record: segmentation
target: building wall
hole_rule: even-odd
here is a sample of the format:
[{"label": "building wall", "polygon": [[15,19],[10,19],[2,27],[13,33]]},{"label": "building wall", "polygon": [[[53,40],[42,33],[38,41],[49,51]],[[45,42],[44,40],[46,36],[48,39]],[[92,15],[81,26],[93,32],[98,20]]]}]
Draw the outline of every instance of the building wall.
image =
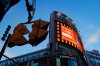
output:
[{"label": "building wall", "polygon": [[91,51],[86,51],[88,60],[90,65],[91,66],[100,66],[100,54],[96,54]]}]

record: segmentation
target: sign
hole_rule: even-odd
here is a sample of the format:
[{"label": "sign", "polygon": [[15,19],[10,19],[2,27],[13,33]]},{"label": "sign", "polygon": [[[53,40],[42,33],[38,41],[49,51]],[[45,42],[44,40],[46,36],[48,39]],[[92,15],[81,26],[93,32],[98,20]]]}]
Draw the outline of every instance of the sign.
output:
[{"label": "sign", "polygon": [[[65,24],[63,23],[57,22],[57,41],[59,41],[70,45],[76,48],[82,52],[83,52],[83,48],[81,40],[77,32],[75,31],[71,28]],[[68,44],[68,42],[69,42],[69,43]]]}]

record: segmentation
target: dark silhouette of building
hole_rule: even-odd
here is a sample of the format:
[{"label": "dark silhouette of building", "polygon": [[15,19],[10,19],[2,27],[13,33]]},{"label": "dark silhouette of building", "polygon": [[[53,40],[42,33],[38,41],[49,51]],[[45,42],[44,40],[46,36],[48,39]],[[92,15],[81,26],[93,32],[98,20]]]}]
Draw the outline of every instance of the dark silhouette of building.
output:
[{"label": "dark silhouette of building", "polygon": [[91,66],[100,66],[100,54],[98,50],[94,50],[90,51],[86,51],[88,60],[90,65]]},{"label": "dark silhouette of building", "polygon": [[50,30],[49,28],[50,32],[50,46],[53,48],[50,50],[55,51],[61,51],[63,53],[67,53],[64,55],[68,55],[74,58],[76,58],[77,66],[88,66],[88,64],[85,51],[84,48],[81,38],[81,37],[77,29],[75,24],[72,19],[71,19],[67,16],[64,14],[60,12],[55,11],[51,13],[50,23],[51,21],[50,26]]},{"label": "dark silhouette of building", "polygon": [[[16,64],[12,61],[7,59],[7,60],[0,61],[0,66],[16,66],[20,65],[25,66],[23,65],[30,66],[38,65],[41,66],[77,66],[77,62],[75,61],[76,59],[72,57],[64,55],[61,56],[62,52],[53,52],[49,50],[51,49],[48,48],[44,49],[38,51],[32,52],[27,54],[12,58],[10,58],[16,62],[18,63]],[[100,53],[99,55],[94,53],[91,51],[86,51],[90,66],[100,66]]]},{"label": "dark silhouette of building", "polygon": [[77,66],[77,62],[75,60],[77,59],[69,56],[64,55],[66,56],[62,55],[61,56],[62,52],[57,52],[49,51],[51,50],[47,48],[45,49],[34,52],[23,55],[17,57],[11,58],[16,62],[18,63],[16,64],[13,62],[9,60],[8,59],[0,62],[0,66],[19,66],[17,65],[22,66]]}]

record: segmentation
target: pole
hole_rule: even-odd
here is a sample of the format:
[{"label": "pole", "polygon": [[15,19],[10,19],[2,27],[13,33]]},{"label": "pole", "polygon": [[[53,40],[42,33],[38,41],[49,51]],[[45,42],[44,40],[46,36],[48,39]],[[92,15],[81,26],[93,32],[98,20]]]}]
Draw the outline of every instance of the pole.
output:
[{"label": "pole", "polygon": [[12,59],[11,59],[5,55],[2,55],[5,57],[16,64],[17,66],[18,64],[18,63]]},{"label": "pole", "polygon": [[3,47],[0,53],[0,61],[5,51],[6,47],[8,43],[8,40],[11,35],[12,34],[9,34],[6,41],[5,42]]}]

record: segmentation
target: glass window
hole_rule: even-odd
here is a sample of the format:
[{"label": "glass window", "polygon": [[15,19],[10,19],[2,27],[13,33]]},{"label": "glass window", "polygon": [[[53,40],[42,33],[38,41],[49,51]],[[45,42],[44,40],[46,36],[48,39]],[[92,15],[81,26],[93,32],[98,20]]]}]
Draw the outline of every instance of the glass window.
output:
[{"label": "glass window", "polygon": [[34,62],[33,60],[31,63],[31,66],[33,66]]},{"label": "glass window", "polygon": [[38,66],[40,64],[38,63],[34,63],[34,65],[32,66]]},{"label": "glass window", "polygon": [[68,62],[68,66],[77,66],[77,65],[76,61],[72,60],[69,59]]},{"label": "glass window", "polygon": [[57,58],[56,61],[56,66],[60,66],[60,58]]}]

